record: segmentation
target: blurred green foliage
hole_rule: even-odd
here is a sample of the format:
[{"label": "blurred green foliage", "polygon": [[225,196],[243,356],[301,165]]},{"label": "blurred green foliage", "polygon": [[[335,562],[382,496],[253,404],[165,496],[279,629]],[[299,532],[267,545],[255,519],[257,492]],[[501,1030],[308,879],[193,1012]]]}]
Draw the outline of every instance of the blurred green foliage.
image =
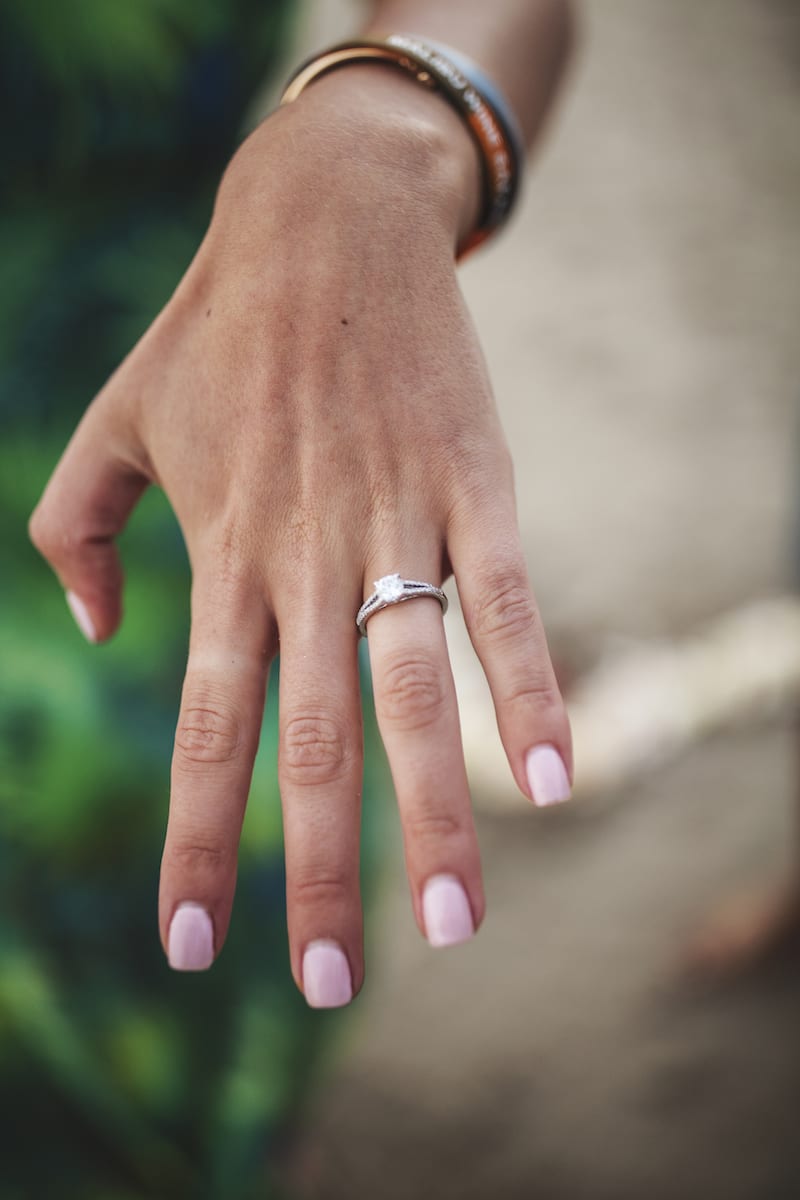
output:
[{"label": "blurred green foliage", "polygon": [[[132,5],[96,0],[7,0],[0,9],[0,124],[5,162],[0,197],[0,1035],[0,1200],[242,1200],[275,1196],[275,1157],[338,1017],[309,1011],[290,977],[285,926],[283,857],[276,773],[276,680],[272,680],[243,836],[236,901],[228,939],[211,972],[180,975],[167,968],[157,929],[158,872],[167,812],[169,760],[188,637],[189,572],[181,537],[162,494],[148,492],[121,541],[127,575],[125,620],[121,632],[104,648],[88,647],[72,622],[58,583],[27,541],[26,522],[80,412],[168,297],[204,231],[219,173],[236,143],[247,104],[277,51],[290,6],[282,0],[139,0]],[[385,772],[369,714],[365,797],[382,788]],[[366,892],[378,857],[379,817],[367,802],[365,832]]]}]

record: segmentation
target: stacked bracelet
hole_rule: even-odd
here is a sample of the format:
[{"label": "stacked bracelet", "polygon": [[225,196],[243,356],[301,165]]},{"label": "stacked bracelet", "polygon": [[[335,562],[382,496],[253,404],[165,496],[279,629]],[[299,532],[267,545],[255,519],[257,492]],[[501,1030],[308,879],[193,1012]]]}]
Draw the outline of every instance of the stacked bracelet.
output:
[{"label": "stacked bracelet", "polygon": [[483,178],[483,202],[478,226],[458,248],[459,258],[476,247],[508,219],[518,192],[520,174],[524,159],[524,143],[512,110],[495,84],[470,60],[456,51],[406,35],[395,34],[381,40],[367,40],[341,43],[304,62],[292,75],[281,98],[281,105],[293,101],[316,78],[343,65],[357,61],[380,61],[401,68],[426,87],[439,91],[453,106],[465,122],[480,152]]}]

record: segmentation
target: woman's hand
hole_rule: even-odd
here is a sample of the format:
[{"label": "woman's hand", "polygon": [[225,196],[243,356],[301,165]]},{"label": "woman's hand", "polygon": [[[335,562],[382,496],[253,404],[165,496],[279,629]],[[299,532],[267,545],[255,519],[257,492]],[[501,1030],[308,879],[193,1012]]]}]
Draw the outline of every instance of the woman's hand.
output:
[{"label": "woman's hand", "polygon": [[[393,72],[374,65],[347,69],[316,83],[294,104],[273,115],[243,144],[225,175],[207,237],[171,301],[86,412],[31,520],[31,537],[56,570],[86,635],[99,642],[113,634],[121,616],[121,572],[113,540],[148,482],[164,487],[183,530],[193,570],[191,641],[174,750],[170,811],[161,874],[160,929],[170,963],[181,970],[208,967],[225,940],[235,888],[237,848],[259,734],[268,668],[280,645],[280,782],[284,814],[290,944],[294,978],[313,1005],[345,1004],[363,983],[358,847],[362,746],[355,615],[375,579],[390,573],[438,583],[454,572],[469,631],[491,685],[502,737],[518,787],[539,804],[566,798],[571,767],[569,730],[525,568],[516,524],[511,467],[478,344],[454,276],[454,244],[476,216],[477,158],[459,119],[446,103]],[[440,606],[428,597],[380,611],[368,624],[377,713],[400,805],[415,918],[434,945],[450,944],[470,936],[484,915],[481,875]]]}]

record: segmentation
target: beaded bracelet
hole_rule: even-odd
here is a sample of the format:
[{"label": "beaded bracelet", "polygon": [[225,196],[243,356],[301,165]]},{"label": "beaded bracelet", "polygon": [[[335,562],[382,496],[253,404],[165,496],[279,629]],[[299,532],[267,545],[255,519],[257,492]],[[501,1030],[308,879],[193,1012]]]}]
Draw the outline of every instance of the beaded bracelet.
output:
[{"label": "beaded bracelet", "polygon": [[344,42],[308,59],[298,67],[287,83],[280,102],[284,104],[294,101],[313,80],[334,69],[355,61],[381,61],[402,69],[424,86],[440,92],[453,106],[465,122],[480,152],[483,184],[483,204],[477,227],[458,248],[459,259],[483,242],[508,219],[518,192],[521,169],[524,161],[524,142],[512,110],[498,88],[470,59],[454,50],[407,35],[393,34],[384,39]]}]

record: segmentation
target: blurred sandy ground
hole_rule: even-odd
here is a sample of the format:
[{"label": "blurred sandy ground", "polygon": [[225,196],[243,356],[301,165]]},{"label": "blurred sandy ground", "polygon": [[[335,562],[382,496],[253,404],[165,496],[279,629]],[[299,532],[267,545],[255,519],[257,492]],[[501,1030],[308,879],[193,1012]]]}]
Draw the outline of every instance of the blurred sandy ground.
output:
[{"label": "blurred sandy ground", "polygon": [[[463,269],[463,283],[485,347],[517,468],[520,518],[531,568],[554,650],[567,677],[645,649],[635,678],[645,702],[664,649],[721,628],[730,612],[756,612],[747,630],[770,647],[776,673],[798,657],[791,609],[760,607],[791,591],[800,455],[800,10],[794,0],[586,0],[582,54],[513,231]],[[734,712],[675,738],[661,766],[612,788],[588,787],[570,811],[535,814],[516,798],[498,763],[491,714],[457,618],[448,621],[481,828],[490,915],[474,945],[442,954],[429,951],[413,927],[396,836],[390,878],[369,930],[369,981],[295,1153],[293,1175],[313,1197],[592,1198],[774,1200],[800,1195],[800,1086],[800,970],[773,969],[731,988],[697,992],[678,985],[673,967],[684,939],[720,896],[779,876],[792,859],[796,791],[790,722],[791,682],[746,720]],[[311,47],[343,33],[354,6],[321,1],[312,9],[304,43]],[[725,669],[713,655],[703,661],[711,692]],[[744,639],[735,618],[727,628],[726,654]],[[602,702],[591,736],[604,738]],[[620,714],[609,707],[608,740]]]}]

